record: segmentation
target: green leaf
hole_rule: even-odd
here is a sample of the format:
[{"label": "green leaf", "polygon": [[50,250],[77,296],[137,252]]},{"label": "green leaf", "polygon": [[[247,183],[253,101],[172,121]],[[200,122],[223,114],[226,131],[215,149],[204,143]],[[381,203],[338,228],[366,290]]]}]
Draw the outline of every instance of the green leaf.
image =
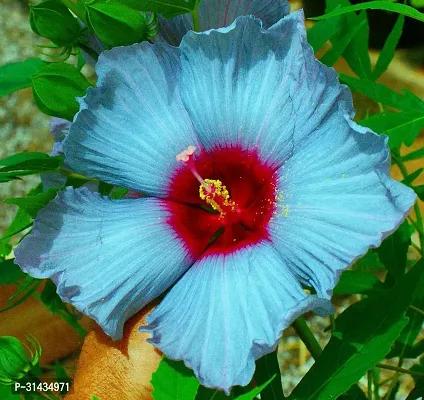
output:
[{"label": "green leaf", "polygon": [[424,114],[424,102],[412,93],[404,89],[402,94],[398,93],[386,86],[382,84],[374,82],[368,79],[355,78],[344,74],[340,74],[341,81],[349,86],[353,90],[357,91],[379,102],[399,110],[403,110],[411,113]]},{"label": "green leaf", "polygon": [[161,14],[166,18],[172,18],[181,14],[189,13],[195,9],[198,4],[197,4],[196,0],[138,0],[139,5],[138,8],[139,10],[156,12]]},{"label": "green leaf", "polygon": [[0,159],[0,165],[4,166],[8,166],[19,165],[24,162],[26,161],[41,160],[45,160],[50,158],[47,154],[36,152],[28,152],[26,153],[20,153],[14,154],[6,158],[2,159]]},{"label": "green leaf", "polygon": [[402,34],[404,23],[405,18],[403,15],[399,15],[395,24],[384,45],[381,51],[378,59],[374,69],[372,73],[372,79],[377,80],[387,69],[389,65],[393,59],[395,54],[395,50],[398,44],[400,38]]},{"label": "green leaf", "polygon": [[385,1],[372,1],[368,2],[351,6],[343,7],[339,9],[318,17],[310,18],[313,20],[321,20],[330,18],[338,16],[356,11],[370,9],[377,9],[389,11],[398,13],[418,20],[424,23],[424,14],[409,6],[402,4],[395,4]]},{"label": "green leaf", "polygon": [[13,259],[9,259],[0,263],[0,285],[6,285],[13,284],[20,280],[24,278],[26,274],[20,269],[21,268],[14,263]]},{"label": "green leaf", "polygon": [[45,207],[56,195],[60,188],[50,188],[45,192],[38,194],[34,196],[30,196],[17,198],[7,198],[3,200],[5,203],[12,204],[16,205],[21,208],[33,218],[35,218],[39,210]]},{"label": "green leaf", "polygon": [[329,40],[337,33],[340,31],[341,27],[336,19],[330,19],[328,20],[324,20],[318,22],[307,31],[307,38],[309,43],[313,48],[315,53]]},{"label": "green leaf", "polygon": [[92,32],[94,32],[103,43],[110,48],[117,46],[129,45],[143,41],[147,38],[146,25],[147,27],[146,15],[141,13],[136,10],[116,1],[91,1],[86,3],[86,18],[88,26]]},{"label": "green leaf", "polygon": [[60,166],[63,161],[63,156],[58,156],[54,157],[43,154],[43,158],[39,156],[40,153],[22,153],[0,160],[0,165],[6,165],[0,169],[0,181],[6,181],[20,178],[18,177],[27,175],[36,174],[41,172],[54,171]]},{"label": "green leaf", "polygon": [[374,249],[370,249],[366,254],[354,263],[352,268],[356,270],[363,271],[374,271],[384,269],[384,267],[381,262],[377,254]]},{"label": "green leaf", "polygon": [[365,120],[357,121],[360,125],[368,127],[378,133],[383,133],[389,136],[389,145],[391,149],[399,149],[403,142],[407,146],[411,146],[421,131],[424,127],[424,113],[420,114],[416,113],[408,113],[403,111],[401,112],[388,112],[374,115]]},{"label": "green leaf", "polygon": [[272,382],[268,385],[264,389],[261,393],[261,400],[280,400],[285,398],[284,393],[282,388],[281,375],[280,369],[277,358],[277,350],[276,350],[268,354],[267,354],[256,361],[256,367],[254,376],[257,384],[261,385],[269,381],[270,377],[274,376],[278,378],[272,380]]},{"label": "green leaf", "polygon": [[32,82],[34,99],[39,109],[46,114],[66,119],[72,121],[73,117],[79,108],[76,98],[84,96],[90,84],[81,72],[70,64],[62,63],[50,63],[42,68],[35,74],[31,76]]},{"label": "green leaf", "polygon": [[424,170],[424,168],[419,168],[419,169],[410,174],[407,175],[402,181],[403,184],[410,186],[420,175]]},{"label": "green leaf", "polygon": [[151,382],[153,387],[152,397],[156,400],[194,400],[199,386],[199,382],[190,369],[185,366],[183,362],[170,360],[166,358],[163,358],[159,365],[158,369],[153,373]]},{"label": "green leaf", "polygon": [[405,162],[415,160],[422,158],[424,158],[424,148],[422,148],[407,154],[406,155],[401,157],[401,161]]},{"label": "green leaf", "polygon": [[420,185],[418,186],[413,186],[412,188],[416,193],[421,201],[424,201],[424,185]]},{"label": "green leaf", "polygon": [[[281,375],[279,373],[278,375],[274,375],[272,376],[265,382],[256,388],[253,389],[247,393],[244,394],[235,398],[237,400],[251,400],[255,399],[258,394],[261,394],[261,400],[266,400],[266,397],[264,397],[264,393],[265,391],[274,380],[279,379],[276,377]],[[285,397],[283,396],[278,398],[280,400]]]},{"label": "green leaf", "polygon": [[332,40],[333,45],[331,49],[323,56],[321,57],[320,61],[324,64],[331,67],[340,57],[345,51],[348,47],[349,44],[361,29],[364,26],[365,22],[362,22],[358,25],[357,25],[351,29],[345,31],[344,35],[337,40],[338,41]]},{"label": "green leaf", "polygon": [[376,251],[382,263],[383,263],[391,277],[396,281],[400,279],[404,276],[406,267],[408,249],[411,243],[411,232],[408,221],[405,219],[398,229],[384,240],[381,245]]},{"label": "green leaf", "polygon": [[289,398],[295,400],[323,400],[334,399],[347,391],[351,385],[359,381],[361,377],[377,363],[384,358],[389,351],[391,346],[408,322],[405,312],[413,300],[417,291],[422,290],[418,285],[423,275],[424,269],[424,260],[422,260],[391,289],[368,297],[354,304],[345,310],[336,320],[336,327],[332,337],[320,356],[302,380],[294,390]]},{"label": "green leaf", "polygon": [[[334,19],[339,21],[341,28],[340,33],[335,35],[331,40],[335,57],[341,49],[343,57],[347,62],[351,68],[359,77],[371,78],[371,63],[368,49],[369,33],[369,28],[367,16],[365,12],[358,15],[354,13],[344,15]],[[332,11],[341,7],[339,6],[350,6],[350,0],[326,0],[326,12]]]},{"label": "green leaf", "polygon": [[10,63],[0,66],[0,98],[11,93],[31,86],[31,76],[48,63],[38,58],[31,58],[21,62]]},{"label": "green leaf", "polygon": [[366,295],[380,291],[384,290],[385,288],[384,284],[376,277],[366,272],[353,270],[347,270],[342,273],[339,281],[333,291],[333,294],[338,295],[343,295],[362,294]]}]

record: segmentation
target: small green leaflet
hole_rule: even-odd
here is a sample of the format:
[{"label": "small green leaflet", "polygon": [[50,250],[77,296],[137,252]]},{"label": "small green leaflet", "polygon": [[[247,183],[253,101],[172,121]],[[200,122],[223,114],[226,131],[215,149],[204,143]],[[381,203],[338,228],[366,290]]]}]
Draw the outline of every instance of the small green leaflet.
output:
[{"label": "small green leaflet", "polygon": [[415,139],[424,127],[424,102],[419,98],[405,89],[402,95],[385,86],[367,79],[360,79],[341,74],[340,78],[342,82],[347,84],[351,89],[359,92],[377,101],[394,108],[400,110],[400,112],[386,112],[374,115],[367,119],[363,120],[357,122],[361,125],[368,127],[378,133],[386,133],[389,137],[389,145],[392,149],[396,149],[400,147],[402,143],[408,146],[412,145]]},{"label": "small green leaflet", "polygon": [[421,174],[424,170],[424,168],[419,168],[419,169],[407,175],[401,182],[406,185],[411,186],[411,185]]},{"label": "small green leaflet", "polygon": [[31,58],[21,62],[10,63],[0,66],[0,98],[11,93],[31,86],[31,76],[48,63],[38,58]]},{"label": "small green leaflet", "polygon": [[340,80],[347,85],[353,90],[357,91],[373,99],[386,105],[397,109],[402,110],[424,114],[424,102],[414,94],[405,89],[404,89],[402,94],[400,94],[386,86],[382,84],[373,82],[373,81],[366,79],[361,79],[350,76],[344,74],[340,74]]},{"label": "small green leaflet", "polygon": [[[166,18],[172,18],[181,14],[189,13],[195,9],[198,5],[198,1],[194,0],[137,0],[138,7],[135,8],[139,10],[156,12],[161,14]],[[135,0],[131,2],[133,3],[137,2]]]},{"label": "small green leaflet", "polygon": [[309,43],[313,48],[315,53],[329,40],[337,33],[340,31],[341,27],[337,19],[329,19],[327,20],[319,21],[307,31],[307,38]]},{"label": "small green leaflet", "polygon": [[404,275],[392,289],[368,297],[354,304],[344,311],[336,320],[336,328],[330,341],[323,351],[321,355],[289,397],[292,400],[323,400],[334,399],[347,391],[351,385],[359,381],[361,377],[377,363],[384,358],[408,321],[405,313],[418,291],[423,289],[419,286],[424,270],[424,260],[416,264],[408,274]]},{"label": "small green leaflet", "polygon": [[424,158],[424,148],[422,148],[407,154],[406,155],[401,157],[401,161],[404,162],[415,160],[422,158]]},{"label": "small green leaflet", "polygon": [[5,203],[17,205],[33,218],[35,218],[39,210],[43,208],[47,205],[49,201],[53,199],[61,188],[49,188],[46,192],[40,193],[34,196],[30,196],[17,198],[8,198],[3,200]]},{"label": "small green leaflet", "polygon": [[372,73],[372,78],[375,82],[387,69],[389,65],[393,59],[395,54],[395,50],[402,34],[404,23],[405,18],[403,15],[399,15],[395,24],[384,45],[381,51],[378,59],[374,69]]},{"label": "small green leaflet", "polygon": [[63,156],[49,156],[43,153],[29,152],[31,153],[19,153],[0,160],[0,166],[4,165],[0,169],[0,182],[5,182],[17,179],[21,176],[36,174],[42,172],[53,171],[57,170],[63,161]]},{"label": "small green leaflet", "polygon": [[422,129],[424,129],[424,113],[406,112],[403,111],[399,112],[387,112],[374,115],[365,120],[356,121],[361,125],[369,128],[378,133],[383,133],[388,135],[389,139],[389,145],[391,149],[399,149],[403,142],[407,146],[411,146],[419,134]]},{"label": "small green leaflet", "polygon": [[351,6],[344,7],[340,9],[333,11],[322,16],[312,18],[310,19],[317,20],[321,20],[330,18],[352,12],[361,10],[372,9],[378,9],[395,12],[418,20],[424,23],[424,14],[420,12],[412,7],[402,4],[395,4],[385,1],[372,1]]},{"label": "small green leaflet", "polygon": [[[352,70],[360,77],[371,78],[371,63],[368,49],[369,29],[367,14],[363,12],[358,15],[354,13],[343,15],[336,18],[340,26],[340,31],[331,38],[332,48],[323,58],[321,61],[327,65],[333,65],[340,55],[346,60]],[[340,6],[350,6],[350,0],[326,0],[326,13],[340,8]]]},{"label": "small green leaflet", "polygon": [[333,44],[332,48],[323,56],[321,57],[320,61],[324,64],[330,67],[334,65],[336,61],[340,58],[357,33],[362,29],[365,23],[366,22],[362,22],[351,29],[347,30],[340,38],[339,36],[338,41],[332,40]]},{"label": "small green leaflet", "polygon": [[183,362],[170,360],[164,357],[160,363],[158,368],[155,373],[153,373],[151,382],[153,387],[152,397],[156,400],[190,400],[195,398],[199,386],[199,382],[190,369],[185,366]]},{"label": "small green leaflet", "polygon": [[367,272],[356,270],[347,270],[342,273],[338,283],[334,289],[332,294],[339,295],[366,294],[375,293],[384,290],[385,288],[384,284],[376,277]]}]

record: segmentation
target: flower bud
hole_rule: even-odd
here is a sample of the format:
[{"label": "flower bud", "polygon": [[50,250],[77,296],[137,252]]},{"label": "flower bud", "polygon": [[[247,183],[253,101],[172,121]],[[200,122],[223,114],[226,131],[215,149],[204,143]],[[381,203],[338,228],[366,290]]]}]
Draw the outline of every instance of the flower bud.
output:
[{"label": "flower bud", "polygon": [[117,2],[112,1],[104,2],[92,0],[86,3],[86,18],[87,24],[90,30],[97,35],[100,40],[109,48],[117,46],[121,46],[128,45],[140,42],[147,38],[147,28],[146,15]]},{"label": "flower bud", "polygon": [[31,346],[26,346],[29,353],[28,355],[21,343],[17,338],[10,336],[0,336],[0,384],[12,384],[13,382],[23,378],[36,364],[37,366],[41,353],[41,348],[39,343],[33,338],[27,338]]},{"label": "flower bud", "polygon": [[71,13],[65,5],[59,1],[55,0],[46,0],[34,5],[30,5],[30,15],[29,19],[32,30],[39,35],[48,39],[58,46],[69,46],[76,42],[81,31],[81,27],[76,18]]}]

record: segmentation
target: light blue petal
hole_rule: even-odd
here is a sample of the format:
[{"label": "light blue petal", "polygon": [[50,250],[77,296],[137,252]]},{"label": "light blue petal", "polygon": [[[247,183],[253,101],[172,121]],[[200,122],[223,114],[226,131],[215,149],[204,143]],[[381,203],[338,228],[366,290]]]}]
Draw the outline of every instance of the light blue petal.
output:
[{"label": "light blue petal", "polygon": [[163,43],[154,46],[146,42],[126,47],[119,47],[102,53],[96,66],[96,70],[99,77],[97,88],[90,88],[81,103],[81,109],[74,120],[64,144],[66,160],[74,170],[90,177],[95,177],[115,185],[144,192],[153,195],[164,196],[170,183],[170,178],[177,164],[175,156],[192,144],[196,146],[197,142],[189,117],[181,102],[179,88],[180,71],[179,50]]},{"label": "light blue petal", "polygon": [[282,258],[303,283],[314,287],[320,296],[329,298],[341,272],[367,251],[369,247],[378,247],[383,239],[395,230],[409,212],[415,201],[416,196],[413,190],[398,182],[391,179],[389,175],[389,152],[386,136],[379,136],[371,132],[349,120],[347,115],[340,112],[326,119],[282,167],[279,171],[278,196],[278,208],[271,222],[270,227],[272,239]]},{"label": "light blue petal", "polygon": [[279,164],[291,155],[299,132],[305,123],[310,127],[308,119],[314,115],[314,111],[327,110],[340,97],[340,88],[334,71],[326,68],[309,77],[306,64],[318,64],[306,41],[302,12],[291,13],[267,31],[263,29],[259,20],[249,17],[240,17],[229,27],[198,34],[190,32],[185,36],[181,44],[182,74],[181,92],[183,101],[190,115],[200,140],[206,149],[236,143],[250,148],[257,147],[263,160]]},{"label": "light blue petal", "polygon": [[264,242],[228,255],[207,256],[195,263],[148,317],[148,326],[140,329],[153,333],[150,341],[170,358],[184,360],[185,364],[194,370],[202,385],[228,391],[235,385],[247,385],[253,376],[255,365],[255,360],[275,349],[282,332],[297,316],[311,309],[323,315],[333,312],[329,301],[305,293],[296,279],[269,243]]},{"label": "light blue petal", "polygon": [[167,224],[168,213],[164,202],[156,199],[148,198],[125,200],[112,200],[84,188],[75,190],[68,188],[62,192],[38,214],[32,233],[24,239],[15,252],[16,262],[24,271],[36,278],[50,278],[57,284],[57,292],[64,301],[72,304],[80,311],[95,319],[108,335],[115,339],[121,338],[124,322],[163,292],[181,276],[192,262],[182,243]]},{"label": "light blue petal", "polygon": [[[205,31],[230,25],[237,17],[242,16],[253,15],[262,20],[265,28],[267,28],[274,24],[290,11],[290,6],[287,0],[202,0],[198,9],[199,23],[199,31]],[[189,30],[193,30],[193,20],[191,14],[186,14],[170,19],[160,18],[160,32],[158,36],[174,46],[178,46],[182,38]]]}]

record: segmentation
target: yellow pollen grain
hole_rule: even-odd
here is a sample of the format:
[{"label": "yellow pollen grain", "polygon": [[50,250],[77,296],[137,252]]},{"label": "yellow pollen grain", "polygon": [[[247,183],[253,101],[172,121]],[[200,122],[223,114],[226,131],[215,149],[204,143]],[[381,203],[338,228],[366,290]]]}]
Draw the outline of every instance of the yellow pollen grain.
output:
[{"label": "yellow pollen grain", "polygon": [[199,190],[199,195],[201,199],[206,201],[214,210],[219,212],[221,215],[225,215],[225,211],[223,210],[222,206],[231,208],[231,211],[235,211],[235,203],[231,199],[228,191],[225,185],[219,180],[205,179],[205,183],[208,184],[212,191],[208,191],[204,185],[200,185]]}]

